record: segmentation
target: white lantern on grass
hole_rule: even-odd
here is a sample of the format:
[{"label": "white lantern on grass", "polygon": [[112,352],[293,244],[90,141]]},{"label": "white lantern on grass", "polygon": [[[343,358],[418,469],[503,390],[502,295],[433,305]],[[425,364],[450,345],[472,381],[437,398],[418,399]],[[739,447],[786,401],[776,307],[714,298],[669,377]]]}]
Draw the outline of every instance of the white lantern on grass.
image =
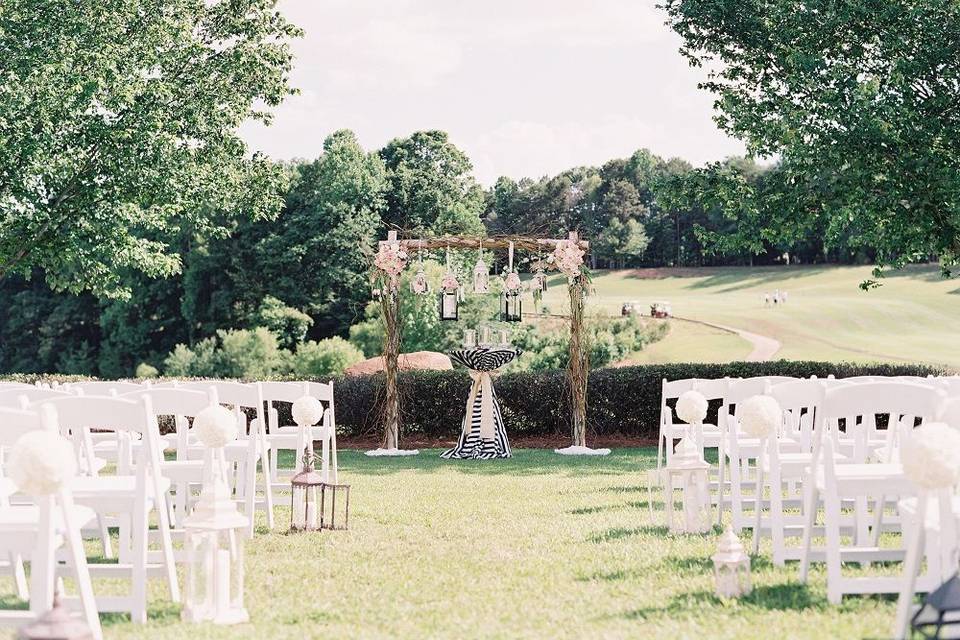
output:
[{"label": "white lantern on grass", "polygon": [[721,536],[718,543],[717,551],[711,558],[714,564],[715,586],[717,596],[721,598],[735,598],[749,594],[752,589],[750,570],[750,557],[746,553],[742,544],[734,532],[728,528]]},{"label": "white lantern on grass", "polygon": [[[665,468],[666,481],[664,487],[664,499],[666,511],[667,524],[671,533],[704,533],[711,529],[710,497],[707,477],[709,466],[703,458],[701,452],[688,433],[679,443],[669,463]],[[682,511],[676,512],[674,502],[674,489],[681,490]]]},{"label": "white lantern on grass", "polygon": [[186,564],[186,579],[185,602],[181,616],[184,621],[193,622],[211,621],[215,624],[235,624],[245,622],[249,619],[243,600],[244,566],[243,532],[249,525],[249,519],[238,512],[230,491],[225,481],[222,448],[237,436],[236,417],[219,405],[209,407],[195,417],[194,426],[197,436],[206,447],[204,481],[201,495],[191,514],[184,519]]}]

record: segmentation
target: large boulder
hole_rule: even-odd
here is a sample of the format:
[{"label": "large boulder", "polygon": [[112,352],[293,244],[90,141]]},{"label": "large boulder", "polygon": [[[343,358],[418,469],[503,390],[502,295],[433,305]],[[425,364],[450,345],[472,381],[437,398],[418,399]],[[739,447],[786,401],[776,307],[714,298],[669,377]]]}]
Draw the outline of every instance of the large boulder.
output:
[{"label": "large boulder", "polygon": [[[398,362],[399,370],[452,370],[453,366],[449,357],[442,353],[427,351],[420,351],[407,354],[400,354]],[[385,367],[383,355],[362,361],[347,368],[344,373],[348,375],[362,375],[375,373],[383,371]]]}]

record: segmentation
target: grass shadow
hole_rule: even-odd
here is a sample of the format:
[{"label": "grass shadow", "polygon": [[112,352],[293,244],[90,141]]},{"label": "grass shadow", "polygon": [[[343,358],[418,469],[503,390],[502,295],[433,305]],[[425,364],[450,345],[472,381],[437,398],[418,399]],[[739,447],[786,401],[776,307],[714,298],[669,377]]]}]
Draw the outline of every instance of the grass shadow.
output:
[{"label": "grass shadow", "polygon": [[627,539],[639,535],[652,535],[665,536],[669,532],[666,526],[644,526],[633,528],[617,527],[593,533],[587,537],[587,542],[597,543],[601,543]]}]

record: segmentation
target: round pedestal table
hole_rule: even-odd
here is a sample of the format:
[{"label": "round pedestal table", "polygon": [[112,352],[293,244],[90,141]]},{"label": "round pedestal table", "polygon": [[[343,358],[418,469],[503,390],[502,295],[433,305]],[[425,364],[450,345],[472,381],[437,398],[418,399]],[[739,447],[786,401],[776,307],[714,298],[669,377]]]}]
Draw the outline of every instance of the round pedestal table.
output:
[{"label": "round pedestal table", "polygon": [[469,371],[473,381],[466,404],[460,437],[456,446],[440,454],[443,459],[482,459],[511,458],[511,452],[499,404],[492,381],[491,372],[505,365],[521,355],[522,351],[513,347],[479,346],[450,352],[451,359],[465,366]]}]

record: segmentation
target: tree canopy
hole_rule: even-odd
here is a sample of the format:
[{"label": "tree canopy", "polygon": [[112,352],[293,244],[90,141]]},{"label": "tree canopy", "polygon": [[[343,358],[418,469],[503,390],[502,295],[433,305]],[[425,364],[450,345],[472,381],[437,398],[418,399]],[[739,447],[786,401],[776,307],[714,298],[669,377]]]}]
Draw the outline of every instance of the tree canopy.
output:
[{"label": "tree canopy", "polygon": [[268,120],[267,109],[280,103],[291,91],[288,81],[292,58],[287,43],[300,32],[275,9],[276,0],[108,0],[93,3],[68,0],[5,0],[0,7],[0,279],[13,273],[29,277],[39,268],[52,287],[77,292],[88,289],[105,296],[127,296],[131,292],[122,279],[131,270],[154,276],[167,276],[180,270],[180,258],[168,235],[190,228],[211,232],[220,227],[209,223],[218,214],[271,217],[282,207],[283,171],[263,157],[250,155],[235,129],[248,118]]},{"label": "tree canopy", "polygon": [[809,235],[819,228],[830,243],[844,242],[874,249],[879,264],[896,266],[935,254],[947,268],[960,257],[960,5],[954,0],[767,0],[663,0],[671,26],[683,39],[682,53],[695,65],[709,69],[709,80],[701,85],[716,95],[717,121],[722,128],[745,141],[753,155],[780,157],[778,197],[770,199],[762,215],[767,229],[799,227]]}]

